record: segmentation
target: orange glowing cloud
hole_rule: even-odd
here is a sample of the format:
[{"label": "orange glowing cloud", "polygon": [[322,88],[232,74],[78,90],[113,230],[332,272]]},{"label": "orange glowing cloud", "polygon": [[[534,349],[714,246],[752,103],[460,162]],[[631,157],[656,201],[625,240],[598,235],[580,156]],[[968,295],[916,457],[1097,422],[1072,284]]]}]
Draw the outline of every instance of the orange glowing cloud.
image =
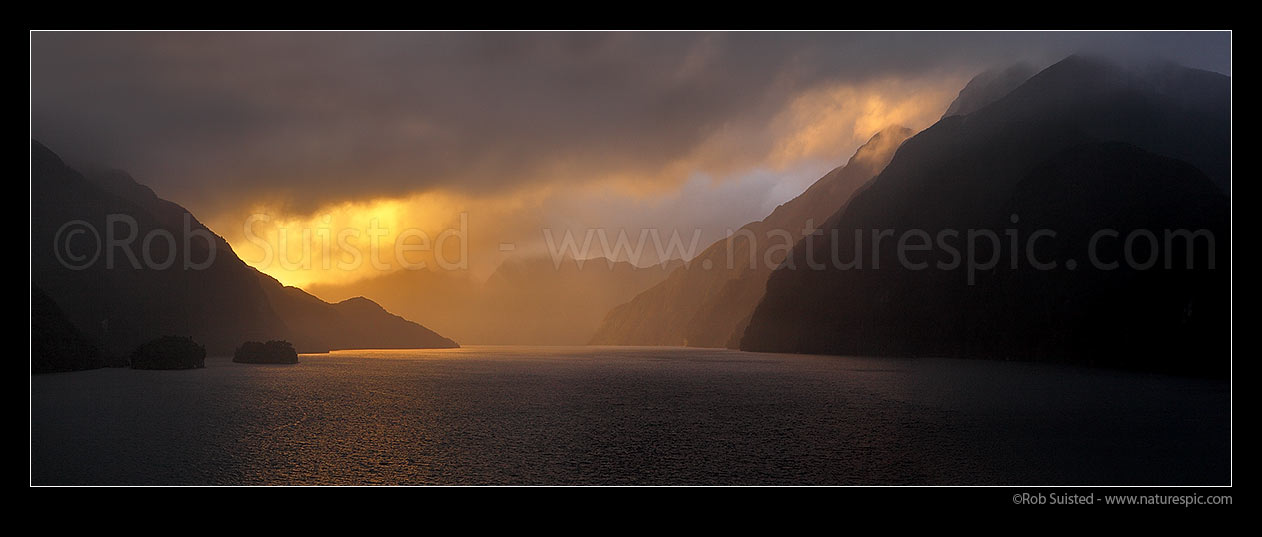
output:
[{"label": "orange glowing cloud", "polygon": [[[257,203],[248,211],[216,215],[210,221],[246,262],[289,285],[344,284],[400,270],[460,270],[483,277],[510,255],[542,252],[541,229],[569,229],[579,233],[590,227],[629,229],[633,235],[644,226],[707,226],[706,240],[717,238],[715,230],[764,218],[767,208],[786,201],[831,167],[839,164],[874,133],[894,123],[920,130],[937,119],[963,84],[963,76],[921,80],[882,80],[859,85],[839,84],[818,87],[793,98],[763,126],[730,125],[714,130],[688,154],[655,167],[610,165],[601,169],[559,158],[536,172],[543,175],[512,191],[477,195],[440,189],[402,196],[326,204],[311,212],[292,212],[282,203]],[[663,222],[684,205],[693,206],[687,217]],[[708,177],[710,186],[681,188],[698,177]]]}]

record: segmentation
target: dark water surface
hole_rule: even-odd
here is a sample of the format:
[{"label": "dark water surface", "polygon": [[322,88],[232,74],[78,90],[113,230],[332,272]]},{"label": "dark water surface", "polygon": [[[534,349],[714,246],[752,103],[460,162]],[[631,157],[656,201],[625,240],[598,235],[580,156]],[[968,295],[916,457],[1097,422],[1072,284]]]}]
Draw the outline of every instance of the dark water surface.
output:
[{"label": "dark water surface", "polygon": [[1036,364],[938,359],[887,359],[766,354],[701,349],[590,347],[469,347],[451,350],[351,351],[302,356],[300,365],[280,366],[235,364],[225,359],[208,359],[206,370],[142,371],[111,369],[31,377],[31,474],[34,484],[1183,484],[1226,484],[1230,473],[1230,396],[1227,382]]}]

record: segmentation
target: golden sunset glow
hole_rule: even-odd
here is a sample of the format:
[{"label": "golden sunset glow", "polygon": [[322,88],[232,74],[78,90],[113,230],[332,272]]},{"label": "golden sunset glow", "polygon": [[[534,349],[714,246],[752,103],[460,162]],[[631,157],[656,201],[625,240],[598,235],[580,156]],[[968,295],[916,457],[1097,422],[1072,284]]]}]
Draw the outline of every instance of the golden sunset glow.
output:
[{"label": "golden sunset glow", "polygon": [[947,104],[954,98],[965,78],[950,76],[928,83],[923,81],[885,80],[863,86],[839,85],[823,88],[800,95],[777,117],[774,130],[781,134],[769,161],[780,166],[786,166],[803,159],[824,158],[838,154],[838,148],[854,148],[882,129],[892,125],[900,125],[919,130],[937,120]]},{"label": "golden sunset glow", "polygon": [[[888,79],[861,85],[834,84],[798,95],[773,117],[766,131],[752,137],[744,130],[718,129],[687,155],[650,172],[640,168],[588,169],[561,158],[552,161],[534,178],[522,180],[534,186],[496,195],[461,193],[447,188],[410,195],[331,203],[309,213],[292,213],[284,203],[257,203],[249,212],[214,215],[213,222],[245,262],[289,285],[345,284],[402,270],[463,270],[482,278],[513,253],[542,252],[540,226],[581,231],[593,227],[639,230],[634,214],[678,196],[683,182],[701,172],[709,177],[712,194],[720,197],[734,179],[753,170],[785,173],[804,164],[819,163],[804,178],[813,178],[820,170],[837,164],[876,132],[893,124],[919,129],[936,120],[962,83],[959,77],[946,77],[933,81]],[[753,210],[748,214],[732,214],[726,221],[694,223],[713,226],[737,226],[760,216]],[[467,225],[467,263],[456,264],[462,213]],[[548,208],[569,207],[569,219],[544,215]],[[441,243],[445,257],[435,258],[434,250],[445,231],[447,239]],[[768,199],[770,207],[787,199]],[[512,250],[502,250],[501,243],[512,243]]]},{"label": "golden sunset glow", "polygon": [[[225,237],[242,260],[288,285],[305,286],[314,283],[344,283],[402,269],[420,269],[434,266],[441,259],[456,259],[459,238],[446,231],[460,229],[460,215],[466,203],[452,196],[432,193],[396,199],[377,199],[365,202],[347,202],[326,206],[309,215],[295,215],[267,205],[256,206],[246,215],[224,220],[217,228],[225,230]],[[434,258],[438,249],[447,254],[448,258]],[[236,225],[224,225],[235,220]]]}]

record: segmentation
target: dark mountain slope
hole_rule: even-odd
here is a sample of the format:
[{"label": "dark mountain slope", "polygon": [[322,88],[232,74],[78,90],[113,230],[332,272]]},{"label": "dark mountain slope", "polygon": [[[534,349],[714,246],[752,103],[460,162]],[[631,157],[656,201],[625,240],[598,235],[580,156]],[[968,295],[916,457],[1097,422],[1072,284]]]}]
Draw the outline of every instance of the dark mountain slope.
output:
[{"label": "dark mountain slope", "polygon": [[31,287],[31,373],[43,373],[89,369],[103,367],[105,362],[100,349],[90,341],[68,320],[50,297],[36,286]]},{"label": "dark mountain slope", "polygon": [[[1132,70],[1089,58],[1071,57],[1039,73],[1007,96],[969,115],[948,117],[906,142],[880,176],[824,227],[838,241],[799,242],[792,255],[801,266],[812,253],[816,259],[854,261],[859,246],[864,267],[846,269],[833,262],[822,271],[775,271],[742,339],[741,348],[751,350],[854,354],[982,356],[1019,359],[1052,358],[1149,369],[1222,373],[1226,364],[1226,304],[1229,167],[1229,79],[1221,75],[1167,65]],[[1215,235],[1217,268],[1209,269],[1209,252],[1203,252],[1194,270],[1103,271],[1088,266],[1086,230],[1130,230],[1207,229]],[[1025,262],[1011,270],[1008,228],[1025,237],[1041,228],[1056,231],[1058,237],[1037,243],[1039,260],[1061,255],[1058,270],[1035,270]],[[939,269],[967,256],[965,238],[969,229],[992,230],[1001,237],[998,267]],[[949,242],[956,252],[938,246],[909,254],[910,266],[898,262],[896,235],[919,229],[934,238],[944,231],[960,234]],[[990,260],[993,248],[988,240],[978,239],[973,259]],[[1117,259],[1119,241],[1101,243],[1100,257]],[[896,236],[873,247],[872,230],[895,230]],[[1065,268],[1070,258],[1077,263],[1076,271]],[[1015,250],[1024,261],[1024,242]]]},{"label": "dark mountain slope", "polygon": [[[194,236],[185,244],[184,217],[175,218],[171,207],[158,201],[149,189],[129,188],[132,197],[120,197],[117,183],[108,189],[97,185],[69,167],[40,143],[32,142],[32,279],[59,305],[72,323],[112,354],[125,354],[140,344],[163,335],[188,335],[215,352],[228,352],[244,339],[266,339],[287,333],[284,322],[274,313],[251,269],[233,255],[222,240],[210,233],[213,243]],[[144,237],[167,234],[175,240],[154,239],[147,250],[143,245]],[[211,260],[206,268],[184,268],[185,259],[196,266]],[[190,217],[190,229],[207,231]],[[75,228],[85,230],[84,235],[69,235]],[[171,267],[159,268],[172,259]]]}]

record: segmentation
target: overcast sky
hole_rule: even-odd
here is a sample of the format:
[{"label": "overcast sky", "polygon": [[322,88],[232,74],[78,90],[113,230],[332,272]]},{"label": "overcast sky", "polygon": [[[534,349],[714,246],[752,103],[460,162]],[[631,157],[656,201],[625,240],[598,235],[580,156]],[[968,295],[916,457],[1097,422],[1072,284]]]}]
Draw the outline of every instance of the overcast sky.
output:
[{"label": "overcast sky", "polygon": [[[299,219],[326,214],[334,207],[368,209],[374,204],[425,199],[427,226],[465,209],[473,221],[483,213],[488,243],[527,239],[520,228],[541,225],[694,226],[713,231],[759,218],[850,155],[859,144],[889,122],[920,129],[933,123],[968,79],[984,69],[1024,61],[1042,67],[1075,52],[1135,59],[1159,58],[1231,75],[1229,33],[362,33],[34,33],[31,37],[31,108],[33,136],[79,167],[119,167],[214,225],[229,226],[247,210],[261,207]],[[215,229],[232,241],[238,231]]]}]

